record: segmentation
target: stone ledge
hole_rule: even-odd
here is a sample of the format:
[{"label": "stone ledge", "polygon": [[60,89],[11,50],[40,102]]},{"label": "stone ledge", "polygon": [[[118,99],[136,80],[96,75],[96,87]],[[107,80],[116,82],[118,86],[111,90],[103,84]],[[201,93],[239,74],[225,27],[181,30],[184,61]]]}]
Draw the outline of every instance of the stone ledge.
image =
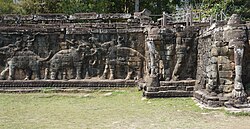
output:
[{"label": "stone ledge", "polygon": [[57,88],[53,87],[55,88],[49,87],[40,88],[36,87],[38,88],[31,88],[23,89],[25,88],[13,89],[1,89],[0,87],[0,93],[35,93],[39,92],[46,93],[87,93],[92,91],[93,90],[107,90],[105,89],[109,90],[118,89],[121,87],[90,87],[76,88],[70,87],[72,88],[61,88],[55,87]]},{"label": "stone ledge", "polygon": [[193,95],[193,91],[183,91],[169,90],[170,91],[165,91],[153,92],[149,92],[145,91],[144,94],[144,96],[148,97],[146,98],[150,98],[165,97],[192,97]]},{"label": "stone ledge", "polygon": [[224,106],[225,101],[227,101],[227,99],[226,99],[222,97],[222,98],[215,96],[211,96],[206,93],[207,92],[202,91],[198,90],[200,91],[195,91],[193,95],[196,100],[200,103],[206,105],[210,107],[219,107]]},{"label": "stone ledge", "polygon": [[194,86],[196,81],[197,80],[182,80],[180,81],[160,81],[160,85],[163,86]]},{"label": "stone ledge", "polygon": [[137,82],[130,80],[70,80],[66,81],[60,80],[11,80],[3,80],[1,81],[0,82],[0,89],[13,89],[20,88],[24,89],[35,88],[45,88],[43,87],[50,88],[58,87],[63,88],[71,88],[71,87],[75,88],[79,88],[98,87],[133,87],[138,85]]},{"label": "stone ledge", "polygon": [[183,80],[179,81],[160,81],[160,86],[158,87],[147,87],[143,94],[145,96],[149,98],[162,97],[191,97],[193,96],[193,92],[196,81],[197,80]]}]

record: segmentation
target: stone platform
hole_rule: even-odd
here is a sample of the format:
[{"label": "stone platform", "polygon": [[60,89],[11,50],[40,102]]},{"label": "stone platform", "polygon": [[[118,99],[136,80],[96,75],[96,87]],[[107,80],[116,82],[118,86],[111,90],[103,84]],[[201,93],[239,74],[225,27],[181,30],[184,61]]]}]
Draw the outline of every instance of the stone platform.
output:
[{"label": "stone platform", "polygon": [[225,106],[227,110],[231,112],[246,111],[250,112],[250,97],[248,97],[246,102],[241,104],[238,104],[230,103],[230,96],[223,96],[221,95],[217,96],[213,96],[205,91],[206,90],[198,90],[193,93],[194,97],[194,99],[200,103],[201,104],[205,106],[205,107],[214,108]]},{"label": "stone platform", "polygon": [[165,97],[191,97],[193,96],[193,92],[195,84],[195,80],[184,80],[180,81],[160,81],[160,87],[147,87],[147,90],[144,91],[144,96],[148,98]]},{"label": "stone platform", "polygon": [[0,92],[13,91],[15,91],[17,88],[19,91],[26,90],[33,90],[35,91],[39,89],[46,88],[68,89],[78,89],[91,88],[95,89],[102,88],[114,88],[129,87],[133,87],[137,86],[137,82],[136,82],[132,80],[90,80],[83,79],[85,80],[69,80],[65,81],[61,80],[4,80],[0,81]]},{"label": "stone platform", "polygon": [[210,107],[219,107],[224,106],[224,104],[227,100],[228,102],[228,98],[224,97],[213,96],[207,93],[206,91],[198,90],[199,91],[195,91],[193,96],[194,96],[195,99],[202,104]]}]

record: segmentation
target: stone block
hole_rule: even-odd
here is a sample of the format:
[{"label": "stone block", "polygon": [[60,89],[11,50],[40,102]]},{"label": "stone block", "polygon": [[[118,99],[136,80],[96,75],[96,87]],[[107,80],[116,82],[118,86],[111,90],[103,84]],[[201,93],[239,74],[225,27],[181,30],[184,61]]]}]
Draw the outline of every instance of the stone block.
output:
[{"label": "stone block", "polygon": [[186,90],[186,86],[179,86],[178,85],[177,90],[180,90],[185,91]]},{"label": "stone block", "polygon": [[218,56],[218,49],[215,47],[214,46],[211,50],[211,56]]},{"label": "stone block", "polygon": [[230,71],[234,70],[234,63],[230,63],[228,64],[218,64],[218,67],[219,71]]},{"label": "stone block", "polygon": [[228,54],[229,50],[227,49],[229,49],[228,46],[223,46],[225,47],[220,47],[218,50],[218,54],[221,56],[228,56]]},{"label": "stone block", "polygon": [[220,84],[223,85],[225,84],[226,80],[224,78],[220,78]]},{"label": "stone block", "polygon": [[229,64],[230,62],[229,58],[226,56],[218,56],[218,64]]},{"label": "stone block", "polygon": [[212,71],[211,68],[210,64],[209,66],[206,67],[206,72],[208,72]]},{"label": "stone block", "polygon": [[228,27],[228,30],[224,31],[223,36],[225,41],[228,42],[233,39],[241,39],[242,41],[246,41],[247,39],[247,37],[245,29],[240,28],[236,28]]},{"label": "stone block", "polygon": [[219,30],[215,32],[213,36],[214,40],[217,41],[222,41],[223,39],[223,31]]},{"label": "stone block", "polygon": [[215,41],[215,43],[217,47],[221,47],[228,46],[228,42],[219,41]]},{"label": "stone block", "polygon": [[212,64],[216,64],[218,62],[218,58],[216,57],[211,57],[210,61]]},{"label": "stone block", "polygon": [[231,93],[234,87],[233,88],[233,84],[229,85],[224,85],[223,88],[223,92],[227,93]]},{"label": "stone block", "polygon": [[225,85],[232,85],[234,83],[233,79],[229,80],[230,79],[225,79]]},{"label": "stone block", "polygon": [[187,86],[186,89],[186,91],[193,91],[194,90],[194,86]]},{"label": "stone block", "polygon": [[209,100],[208,102],[207,100],[207,105],[211,107],[218,107],[222,106],[220,101],[213,101]]},{"label": "stone block", "polygon": [[219,76],[218,75],[217,71],[210,71],[208,74],[208,78],[211,79],[215,79]]},{"label": "stone block", "polygon": [[220,78],[220,84],[223,85],[230,85],[234,83],[233,79],[230,79]]},{"label": "stone block", "polygon": [[161,86],[159,90],[162,91],[172,90],[176,90],[178,88],[175,86]]},{"label": "stone block", "polygon": [[219,101],[219,98],[217,96],[213,96],[206,94],[204,96],[204,100],[207,101]]},{"label": "stone block", "polygon": [[150,92],[158,92],[159,91],[159,87],[147,87],[147,91]]},{"label": "stone block", "polygon": [[222,78],[228,78],[228,79],[232,78],[234,74],[233,71],[219,71],[219,77]]}]

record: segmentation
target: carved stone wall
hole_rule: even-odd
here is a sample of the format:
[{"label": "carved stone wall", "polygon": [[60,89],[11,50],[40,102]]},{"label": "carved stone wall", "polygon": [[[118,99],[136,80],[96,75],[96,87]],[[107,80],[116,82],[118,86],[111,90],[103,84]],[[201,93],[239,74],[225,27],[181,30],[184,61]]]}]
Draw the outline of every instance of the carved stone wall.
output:
[{"label": "carved stone wall", "polygon": [[229,105],[237,107],[237,104],[247,104],[247,96],[245,93],[246,90],[249,94],[249,77],[250,71],[249,66],[249,44],[248,37],[249,27],[247,30],[246,24],[240,21],[236,15],[233,15],[227,23],[215,23],[208,28],[201,30],[198,43],[198,57],[197,74],[196,79],[197,79],[194,96],[201,102],[206,104],[210,106],[220,106],[224,105],[229,106]]},{"label": "carved stone wall", "polygon": [[0,16],[0,79],[20,80],[48,79],[54,80],[87,79],[114,79],[139,80],[140,84],[144,90],[144,95],[151,97],[192,96],[195,84],[195,90],[194,95],[197,100],[210,106],[232,105],[247,104],[247,98],[250,94],[250,47],[249,32],[250,24],[241,21],[237,15],[233,15],[228,22],[218,22],[211,25],[197,24],[193,26],[185,26],[180,23],[169,23],[163,26],[152,21],[150,17],[142,12],[137,15],[123,14],[105,14],[87,13],[70,15],[56,14],[46,14],[25,16],[9,15],[4,15]]},{"label": "carved stone wall", "polygon": [[[107,14],[85,13],[83,14],[66,15],[60,14],[45,14],[25,16],[13,15],[2,15],[0,25],[0,47],[4,47],[10,44],[15,44],[18,40],[22,39],[22,44],[19,51],[23,51],[27,46],[30,37],[34,38],[33,39],[31,48],[40,58],[54,55],[62,50],[66,50],[70,51],[77,48],[79,43],[88,42],[92,52],[96,49],[97,53],[91,57],[84,58],[81,68],[81,78],[89,78],[118,79],[137,79],[144,78],[148,71],[146,70],[148,66],[147,61],[148,50],[146,44],[147,39],[152,40],[155,47],[155,71],[158,75],[160,80],[176,80],[195,79],[196,64],[197,44],[196,37],[198,30],[192,27],[188,28],[182,27],[176,27],[173,25],[166,26],[162,28],[158,25],[151,22],[147,23],[142,22],[140,17],[134,18],[128,14]],[[65,68],[59,68],[55,79],[71,79],[75,78],[76,71],[75,68],[67,67],[64,64]],[[49,71],[51,60],[39,62],[41,78],[50,79],[53,75],[48,75],[52,73]],[[6,65],[9,58],[13,56],[9,55],[9,57],[5,54],[1,54],[2,59],[0,66],[0,71],[6,71],[3,76],[7,79],[9,72]],[[27,74],[25,69],[16,67],[15,72],[15,79],[22,80]],[[116,41],[114,48],[105,48],[106,43]],[[178,43],[176,37],[180,39]],[[119,46],[119,50],[115,48]],[[31,79],[35,79],[33,75]],[[90,41],[91,37],[94,40]],[[180,28],[179,32],[176,31]]]},{"label": "carved stone wall", "polygon": [[[77,48],[77,44],[84,42],[89,42],[91,49],[98,49],[97,54],[91,57],[85,58],[83,61],[81,72],[81,78],[85,78],[86,76],[97,77],[101,77],[105,69],[107,56],[110,52],[109,48],[99,49],[105,47],[102,45],[108,42],[114,40],[119,47],[126,47],[114,50],[115,57],[111,59],[114,62],[121,62],[110,65],[114,71],[114,79],[124,79],[128,77],[127,79],[142,78],[144,74],[144,66],[145,60],[143,56],[145,55],[144,50],[144,40],[143,27],[140,27],[138,22],[134,22],[126,21],[132,16],[128,14],[105,14],[88,13],[84,14],[75,14],[70,16],[59,14],[46,14],[25,16],[11,15],[5,15],[1,16],[0,29],[0,48],[5,47],[11,44],[14,45],[20,39],[23,41],[19,51],[23,51],[26,46],[27,48],[27,39],[29,36],[33,38],[32,47],[32,51],[40,57],[47,57],[51,51],[52,56],[61,50],[66,49],[70,50],[73,48]],[[74,68],[68,68],[65,64],[65,69],[60,68],[58,72],[58,79],[64,79],[67,75],[66,79],[70,79],[74,78]],[[6,71],[4,77],[7,79],[9,71],[8,71],[6,64],[9,59],[13,57],[13,55],[6,55],[6,53],[1,54],[0,71]],[[41,78],[47,77],[45,76],[46,70],[45,69],[49,67],[51,61],[44,61],[39,64],[40,68]],[[26,73],[24,68],[15,68],[15,79],[20,80],[24,79]],[[110,74],[108,67],[107,78],[109,78]],[[95,38],[95,41],[89,41],[91,37]],[[89,65],[97,60],[94,65]],[[96,46],[97,43],[100,46]]]}]

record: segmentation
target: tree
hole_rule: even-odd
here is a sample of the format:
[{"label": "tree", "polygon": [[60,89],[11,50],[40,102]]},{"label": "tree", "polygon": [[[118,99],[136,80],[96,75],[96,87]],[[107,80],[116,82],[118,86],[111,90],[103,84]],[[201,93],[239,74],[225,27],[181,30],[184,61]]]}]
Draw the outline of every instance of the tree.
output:
[{"label": "tree", "polygon": [[[135,1],[133,0],[80,0],[29,0],[22,0],[22,1],[18,6],[22,9],[21,13],[25,14],[44,13],[65,13],[69,14],[85,12],[109,13],[133,13],[134,11],[134,5]],[[140,0],[141,9],[142,11],[145,7],[146,8],[152,11],[152,13],[157,14],[161,14],[163,10],[164,11],[171,13],[175,10],[175,5],[181,2],[179,1],[181,0],[150,0],[152,1],[144,0]]]},{"label": "tree", "polygon": [[141,0],[140,5],[141,5],[140,8],[142,9],[146,8],[150,10],[153,14],[162,14],[163,10],[164,11],[167,13],[171,13],[175,11],[176,5],[178,5],[182,2],[179,0],[149,0],[151,1],[145,0]]},{"label": "tree", "polygon": [[[51,13],[64,13],[68,14],[79,13],[91,12],[104,13],[134,13],[135,0],[22,0],[20,3],[16,4],[13,3],[13,0],[0,0],[0,14],[8,14],[12,13],[17,14],[28,14]],[[237,13],[241,15],[244,19],[250,19],[250,0],[187,0],[188,4],[191,4],[193,7],[209,14],[215,14],[222,11],[228,15],[232,15],[233,13]],[[172,13],[176,10],[176,5],[180,5],[184,6],[184,0],[140,0],[140,11],[146,8],[150,10],[154,14],[160,14],[164,11],[167,13]]]},{"label": "tree", "polygon": [[0,14],[5,14],[18,13],[20,8],[14,4],[13,5],[13,0],[0,0]]},{"label": "tree", "polygon": [[195,5],[199,5],[199,8],[203,11],[209,14],[215,15],[215,14],[220,12],[221,11],[222,11],[227,15],[229,16],[235,13],[239,14],[245,19],[250,19],[250,0],[190,0],[190,4],[194,5],[192,6],[194,7],[198,7]]}]

